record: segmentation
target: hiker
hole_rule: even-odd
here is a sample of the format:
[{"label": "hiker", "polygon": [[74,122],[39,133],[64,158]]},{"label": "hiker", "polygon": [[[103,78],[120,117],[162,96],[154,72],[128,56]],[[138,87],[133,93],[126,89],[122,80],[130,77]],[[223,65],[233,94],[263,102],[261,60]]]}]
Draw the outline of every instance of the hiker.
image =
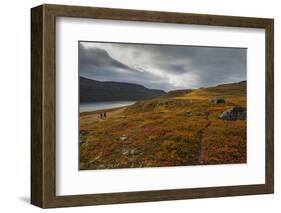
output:
[{"label": "hiker", "polygon": [[100,116],[101,120],[103,118],[103,114],[101,112]]},{"label": "hiker", "polygon": [[106,113],[105,111],[103,115],[104,117],[105,119],[106,117]]}]

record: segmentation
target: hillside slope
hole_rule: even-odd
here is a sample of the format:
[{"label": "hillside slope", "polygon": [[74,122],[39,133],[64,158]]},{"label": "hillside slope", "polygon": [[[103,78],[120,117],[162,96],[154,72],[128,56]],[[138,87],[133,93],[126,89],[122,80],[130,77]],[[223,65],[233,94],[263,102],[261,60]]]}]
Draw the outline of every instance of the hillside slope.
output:
[{"label": "hillside slope", "polygon": [[[153,167],[168,166],[178,166],[212,164],[246,163],[246,120],[236,120],[232,121],[219,119],[219,116],[226,110],[234,106],[238,106],[246,108],[246,82],[238,82],[240,83],[227,84],[209,88],[203,88],[192,90],[183,90],[169,93],[163,96],[150,100],[140,101],[130,106],[124,108],[114,115],[106,119],[99,119],[98,114],[94,112],[80,115],[80,149],[80,169],[102,169],[125,168]],[[225,102],[220,104],[210,103],[210,99],[218,96],[224,98]]]},{"label": "hillside slope", "polygon": [[120,101],[134,101],[150,99],[160,96],[165,94],[165,92],[161,90],[149,89],[141,85],[128,83],[114,82],[106,82],[98,81],[81,77],[80,77],[79,81],[80,93],[80,102],[89,102]]}]

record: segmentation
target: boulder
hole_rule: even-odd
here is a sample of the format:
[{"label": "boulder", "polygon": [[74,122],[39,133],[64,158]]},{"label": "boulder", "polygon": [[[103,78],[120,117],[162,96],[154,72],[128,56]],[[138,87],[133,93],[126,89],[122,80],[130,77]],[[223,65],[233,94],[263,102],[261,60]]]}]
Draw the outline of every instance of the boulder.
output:
[{"label": "boulder", "polygon": [[222,97],[214,97],[210,99],[209,102],[215,104],[220,104],[225,103],[225,99]]},{"label": "boulder", "polygon": [[220,119],[227,120],[246,120],[246,108],[244,108],[239,106],[236,106],[232,107],[224,111],[219,117]]}]

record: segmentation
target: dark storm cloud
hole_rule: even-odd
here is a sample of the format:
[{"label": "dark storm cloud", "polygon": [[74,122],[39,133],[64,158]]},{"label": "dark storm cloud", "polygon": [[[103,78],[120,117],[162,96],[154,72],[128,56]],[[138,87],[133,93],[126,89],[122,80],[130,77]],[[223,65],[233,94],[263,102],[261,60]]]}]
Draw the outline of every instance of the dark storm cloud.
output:
[{"label": "dark storm cloud", "polygon": [[[83,45],[79,45],[79,71],[81,76],[97,80],[104,81],[108,81],[127,82],[139,84],[143,85],[150,88],[165,88],[165,81],[162,81],[155,76],[151,73],[141,68],[139,70],[131,67],[116,60],[109,55],[105,50],[97,48],[90,48],[88,49],[83,47]],[[154,82],[152,86],[151,82]]]},{"label": "dark storm cloud", "polygon": [[241,81],[246,79],[246,49],[238,48],[226,48],[204,47],[187,46],[151,45],[107,43],[81,42],[79,45],[79,67],[80,75],[89,78],[105,81],[115,81],[136,83],[141,84],[147,87],[168,90],[187,88],[192,88],[212,86],[217,84],[235,82]]},{"label": "dark storm cloud", "polygon": [[85,66],[104,67],[110,67],[123,69],[130,70],[131,68],[124,64],[110,57],[110,56],[105,50],[97,48],[85,49],[81,44],[79,47],[79,61],[81,65],[81,66]]}]

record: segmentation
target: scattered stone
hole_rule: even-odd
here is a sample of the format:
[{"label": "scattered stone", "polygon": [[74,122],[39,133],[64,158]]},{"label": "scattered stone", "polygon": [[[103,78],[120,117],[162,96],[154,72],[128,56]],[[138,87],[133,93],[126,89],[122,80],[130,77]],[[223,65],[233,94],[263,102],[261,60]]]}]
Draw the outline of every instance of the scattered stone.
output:
[{"label": "scattered stone", "polygon": [[141,153],[139,150],[135,149],[125,149],[123,150],[122,151],[122,155],[137,155]]},{"label": "scattered stone", "polygon": [[209,102],[215,104],[220,104],[225,103],[225,99],[222,97],[214,97],[210,99]]},{"label": "scattered stone", "polygon": [[89,161],[89,163],[93,163],[98,160],[100,159],[100,155],[97,156],[93,159]]},{"label": "scattered stone", "polygon": [[227,120],[246,120],[246,108],[244,108],[239,106],[236,106],[232,107],[223,112],[219,117],[220,119]]},{"label": "scattered stone", "polygon": [[122,141],[126,141],[127,140],[127,136],[126,135],[122,135],[119,139]]},{"label": "scattered stone", "polygon": [[93,131],[84,130],[80,130],[79,135],[79,141],[81,145],[85,143],[87,143],[89,136],[91,136],[93,133]]},{"label": "scattered stone", "polygon": [[122,155],[128,155],[129,154],[129,150],[123,150],[122,153]]},{"label": "scattered stone", "polygon": [[140,151],[136,149],[131,149],[130,151],[130,155],[136,155],[140,153]]}]

